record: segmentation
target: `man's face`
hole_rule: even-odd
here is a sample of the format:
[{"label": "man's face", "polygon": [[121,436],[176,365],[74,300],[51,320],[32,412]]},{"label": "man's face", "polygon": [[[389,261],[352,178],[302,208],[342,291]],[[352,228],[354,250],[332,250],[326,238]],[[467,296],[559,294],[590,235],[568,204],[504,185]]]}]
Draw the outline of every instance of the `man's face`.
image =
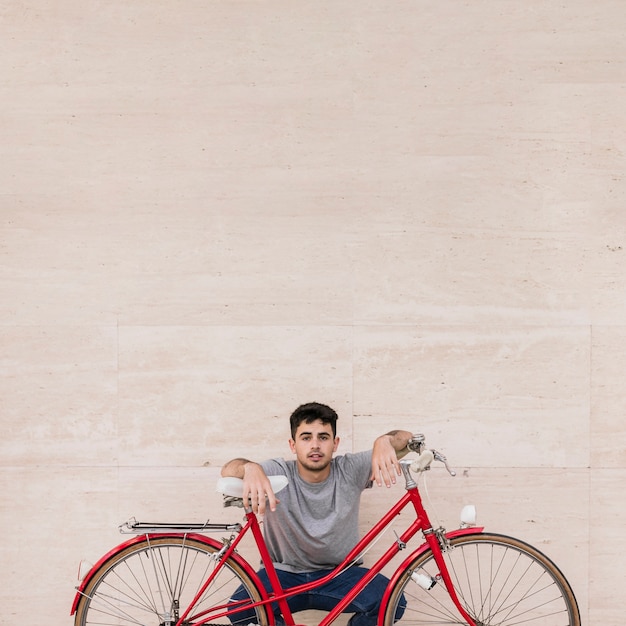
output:
[{"label": "man's face", "polygon": [[315,473],[323,473],[327,471],[333,455],[339,443],[339,438],[334,438],[330,424],[324,424],[320,420],[316,420],[309,424],[302,422],[298,427],[294,439],[289,440],[290,446],[302,468]]}]

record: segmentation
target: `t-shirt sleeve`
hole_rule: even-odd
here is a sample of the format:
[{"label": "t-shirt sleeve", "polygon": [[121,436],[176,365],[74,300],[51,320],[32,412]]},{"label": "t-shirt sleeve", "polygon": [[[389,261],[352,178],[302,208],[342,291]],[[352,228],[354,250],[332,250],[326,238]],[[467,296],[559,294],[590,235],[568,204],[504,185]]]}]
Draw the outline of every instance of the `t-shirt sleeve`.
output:
[{"label": "t-shirt sleeve", "polygon": [[353,453],[349,453],[337,458],[339,459],[341,469],[345,475],[353,480],[355,485],[361,489],[371,488],[373,484],[371,477],[371,472],[372,450],[368,450],[363,452]]},{"label": "t-shirt sleeve", "polygon": [[270,459],[259,463],[262,468],[267,476],[288,475],[284,459]]}]

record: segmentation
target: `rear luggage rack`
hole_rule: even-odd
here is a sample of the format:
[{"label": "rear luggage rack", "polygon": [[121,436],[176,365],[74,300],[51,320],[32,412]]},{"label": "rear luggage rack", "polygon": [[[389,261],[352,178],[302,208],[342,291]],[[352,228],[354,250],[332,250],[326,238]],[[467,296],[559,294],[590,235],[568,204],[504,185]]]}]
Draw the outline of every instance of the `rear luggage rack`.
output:
[{"label": "rear luggage rack", "polygon": [[164,523],[158,522],[154,523],[146,522],[139,522],[133,517],[128,520],[119,526],[119,532],[123,534],[167,533],[172,532],[180,533],[197,532],[201,533],[206,532],[228,531],[237,532],[241,530],[241,524],[237,523],[233,524],[218,524],[206,522],[202,523]]}]

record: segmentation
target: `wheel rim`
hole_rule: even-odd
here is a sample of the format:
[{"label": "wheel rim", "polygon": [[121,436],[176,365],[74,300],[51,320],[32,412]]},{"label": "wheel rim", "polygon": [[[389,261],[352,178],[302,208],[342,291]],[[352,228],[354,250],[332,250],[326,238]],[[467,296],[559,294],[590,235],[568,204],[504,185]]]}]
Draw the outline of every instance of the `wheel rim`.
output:
[{"label": "wheel rim", "polygon": [[[200,542],[182,539],[161,539],[157,538],[132,547],[117,555],[101,568],[87,587],[77,612],[76,624],[81,626],[174,626],[216,566],[215,549]],[[258,591],[233,562],[219,571],[213,582],[203,594],[189,619],[204,619],[197,616],[204,611],[214,611],[205,615],[213,623],[229,624],[240,621],[235,615],[219,617],[230,598],[243,583],[246,596],[259,599]],[[260,624],[268,623],[261,608],[251,614],[242,615],[246,622],[253,621]]]},{"label": "wheel rim", "polygon": [[[561,573],[547,557],[524,543],[493,535],[474,538],[461,538],[452,541],[453,548],[445,556],[451,578],[462,606],[479,626],[577,626],[579,622],[578,611],[571,589]],[[396,622],[403,626],[438,626],[465,623],[451,600],[432,555],[428,553],[416,560],[401,580],[391,599],[395,615],[403,614]],[[386,624],[394,622],[388,618]]]}]

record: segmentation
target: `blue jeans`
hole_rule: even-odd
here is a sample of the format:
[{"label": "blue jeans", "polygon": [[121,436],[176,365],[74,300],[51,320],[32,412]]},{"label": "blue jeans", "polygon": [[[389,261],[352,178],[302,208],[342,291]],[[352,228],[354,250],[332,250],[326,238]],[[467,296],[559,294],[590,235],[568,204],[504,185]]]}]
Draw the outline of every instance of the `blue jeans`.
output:
[{"label": "blue jeans", "polygon": [[[352,566],[324,585],[311,591],[293,596],[286,601],[292,613],[310,609],[330,611],[338,604],[368,571],[365,567]],[[342,612],[355,614],[349,619],[349,626],[376,626],[382,597],[389,581],[383,574],[377,574],[350,604]],[[332,570],[325,570],[303,573],[294,573],[281,570],[276,570],[283,589],[318,580],[328,574]],[[235,624],[247,624],[255,621],[254,611],[243,611],[232,616],[231,621]],[[257,574],[267,591],[272,589],[265,569],[261,569]],[[238,588],[231,600],[241,600],[249,596],[243,587]],[[396,621],[401,618],[406,605],[402,596],[395,617]],[[272,607],[279,625],[284,623],[277,604],[273,602]]]}]

